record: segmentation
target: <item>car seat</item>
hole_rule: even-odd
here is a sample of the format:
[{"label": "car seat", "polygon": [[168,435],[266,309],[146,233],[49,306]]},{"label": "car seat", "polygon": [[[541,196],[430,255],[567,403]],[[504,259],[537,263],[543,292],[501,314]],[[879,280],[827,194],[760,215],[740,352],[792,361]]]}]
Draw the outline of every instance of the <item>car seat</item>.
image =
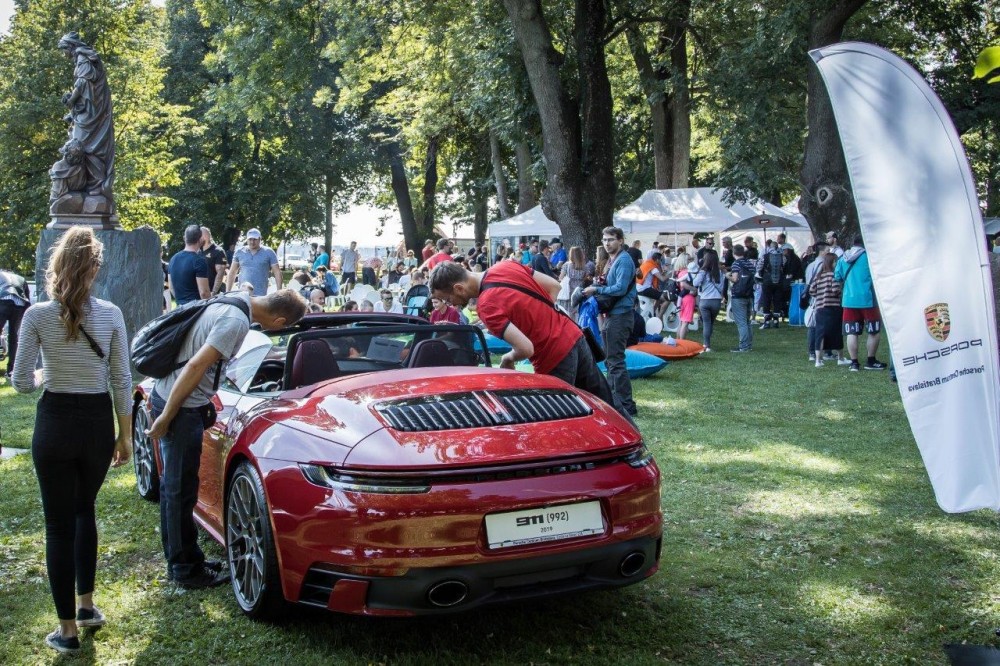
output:
[{"label": "car seat", "polygon": [[290,379],[289,389],[293,389],[333,378],[340,374],[340,368],[329,345],[323,340],[305,340],[298,345],[293,358]]},{"label": "car seat", "polygon": [[444,341],[436,339],[430,339],[428,340],[423,340],[415,344],[410,355],[410,361],[407,367],[414,368],[445,367],[454,366],[453,357],[448,347]]}]

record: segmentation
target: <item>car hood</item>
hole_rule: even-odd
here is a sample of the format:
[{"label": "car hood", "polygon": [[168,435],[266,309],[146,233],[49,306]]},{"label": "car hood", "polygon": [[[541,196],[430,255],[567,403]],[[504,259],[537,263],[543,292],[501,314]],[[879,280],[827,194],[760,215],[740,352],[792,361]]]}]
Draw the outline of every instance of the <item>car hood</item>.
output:
[{"label": "car hood", "polygon": [[[427,470],[458,467],[470,468],[584,456],[630,446],[640,441],[639,433],[607,404],[552,377],[504,370],[465,367],[403,370],[350,376],[286,394],[286,399],[274,401],[265,418],[301,433],[292,459],[341,467],[374,470]],[[404,429],[392,410],[400,405],[419,408],[421,404],[443,406],[456,397],[485,405],[493,422],[469,424],[470,418],[454,422],[440,408],[422,423],[436,429]],[[554,413],[543,414],[532,410],[540,395],[559,395],[561,400],[571,400],[579,415],[552,418]],[[526,406],[520,415],[530,422],[507,422],[501,398],[513,396]],[[443,422],[454,427],[436,430]]]}]

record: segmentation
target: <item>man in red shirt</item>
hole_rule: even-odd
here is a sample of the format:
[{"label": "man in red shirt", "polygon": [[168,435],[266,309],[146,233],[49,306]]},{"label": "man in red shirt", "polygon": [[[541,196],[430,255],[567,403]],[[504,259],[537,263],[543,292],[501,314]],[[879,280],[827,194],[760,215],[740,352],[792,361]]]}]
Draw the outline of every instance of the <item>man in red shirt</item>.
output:
[{"label": "man in red shirt", "polygon": [[605,377],[599,370],[581,330],[571,318],[556,309],[554,301],[561,287],[558,281],[516,262],[503,261],[483,273],[470,273],[458,262],[443,262],[431,274],[429,286],[434,297],[449,302],[457,308],[464,308],[472,298],[477,298],[477,315],[491,333],[509,343],[513,349],[501,358],[500,367],[512,369],[517,361],[529,358],[537,373],[551,375],[593,394],[611,405],[629,421],[634,421],[615,400]]},{"label": "man in red shirt", "polygon": [[422,261],[425,262],[429,259],[434,255],[434,244],[431,239],[427,239],[422,250]]},{"label": "man in red shirt", "polygon": [[451,262],[453,258],[449,251],[450,241],[446,239],[439,239],[437,243],[438,251],[425,261],[421,268],[425,268],[431,271],[434,267],[443,262]]}]

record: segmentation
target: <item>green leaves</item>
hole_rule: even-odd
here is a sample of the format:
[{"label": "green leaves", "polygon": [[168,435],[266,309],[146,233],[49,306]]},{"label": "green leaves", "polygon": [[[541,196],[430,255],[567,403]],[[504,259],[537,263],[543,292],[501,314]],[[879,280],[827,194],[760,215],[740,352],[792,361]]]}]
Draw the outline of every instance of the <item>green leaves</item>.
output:
[{"label": "green leaves", "polygon": [[1000,46],[994,46],[984,49],[979,55],[976,64],[973,79],[987,79],[987,83],[995,83],[1000,82]]}]

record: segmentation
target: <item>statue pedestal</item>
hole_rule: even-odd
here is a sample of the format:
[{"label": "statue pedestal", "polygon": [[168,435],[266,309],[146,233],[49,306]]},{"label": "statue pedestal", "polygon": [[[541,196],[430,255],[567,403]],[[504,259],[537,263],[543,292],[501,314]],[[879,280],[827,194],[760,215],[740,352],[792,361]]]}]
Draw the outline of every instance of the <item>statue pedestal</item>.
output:
[{"label": "statue pedestal", "polygon": [[[117,229],[95,228],[95,235],[104,245],[103,262],[92,289],[92,296],[115,303],[123,313],[130,343],[136,331],[163,311],[163,275],[160,257],[161,243],[159,235],[149,226],[132,231]],[[48,228],[42,231],[36,253],[35,281],[38,301],[49,300],[45,290],[45,274],[51,250],[63,233],[63,228]],[[86,216],[73,215],[73,219]]]},{"label": "statue pedestal", "polygon": [[119,219],[117,215],[99,214],[71,214],[53,213],[51,216],[51,221],[45,229],[64,230],[74,226],[81,225],[103,230],[120,230]]}]

